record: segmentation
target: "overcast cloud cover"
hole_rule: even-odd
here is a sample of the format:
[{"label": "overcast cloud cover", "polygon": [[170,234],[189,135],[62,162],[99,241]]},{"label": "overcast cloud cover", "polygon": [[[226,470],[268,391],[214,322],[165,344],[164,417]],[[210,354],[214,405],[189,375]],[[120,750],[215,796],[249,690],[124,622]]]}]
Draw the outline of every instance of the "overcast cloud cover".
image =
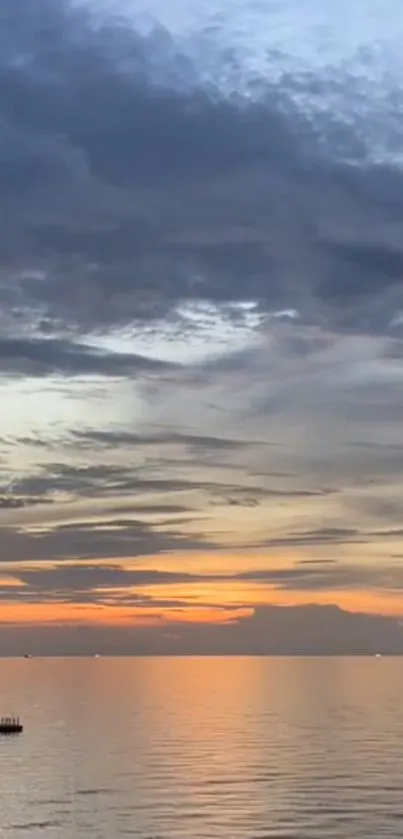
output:
[{"label": "overcast cloud cover", "polygon": [[[313,0],[266,3],[178,0],[172,3],[131,1],[0,0],[0,621],[0,653],[21,649],[35,623],[37,650],[87,650],[100,645],[112,651],[353,651],[400,650],[403,531],[403,172],[402,17],[398,0],[330,3]],[[47,623],[58,624],[52,643],[44,641]]]}]

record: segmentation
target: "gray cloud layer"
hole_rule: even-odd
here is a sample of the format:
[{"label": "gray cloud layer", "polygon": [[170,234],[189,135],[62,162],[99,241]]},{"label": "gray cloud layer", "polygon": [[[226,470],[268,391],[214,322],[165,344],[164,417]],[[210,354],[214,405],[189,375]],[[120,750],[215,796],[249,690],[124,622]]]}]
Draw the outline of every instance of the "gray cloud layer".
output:
[{"label": "gray cloud layer", "polygon": [[[44,0],[32,4],[1,0],[2,25],[0,71],[0,181],[4,198],[1,243],[4,267],[0,293],[4,310],[16,323],[33,311],[47,330],[71,324],[85,331],[129,321],[161,318],[185,298],[209,298],[222,303],[239,299],[257,299],[265,310],[293,305],[306,317],[353,329],[386,331],[400,303],[403,256],[399,228],[403,207],[402,173],[396,168],[371,164],[360,145],[359,131],[336,125],[330,114],[317,124],[293,104],[295,80],[284,76],[277,85],[266,84],[258,102],[235,95],[226,99],[211,88],[205,91],[171,42],[170,59],[165,48],[169,36],[158,28],[146,37],[120,25],[96,26],[89,13]],[[154,69],[159,58],[170,84],[156,81]],[[342,79],[337,82],[346,98],[349,89]],[[85,364],[79,351],[70,363]],[[343,157],[359,161],[359,166],[343,161]]]},{"label": "gray cloud layer", "polygon": [[[115,564],[92,565],[88,564],[71,563],[32,569],[22,567],[17,576],[24,583],[24,588],[17,589],[7,586],[7,575],[13,576],[13,572],[7,571],[0,586],[2,599],[19,600],[49,600],[96,603],[122,603],[134,605],[152,605],[155,601],[147,592],[147,587],[178,585],[182,587],[185,594],[177,603],[178,607],[194,607],[194,601],[186,602],[186,586],[193,583],[224,583],[228,584],[241,582],[258,583],[269,586],[277,590],[299,592],[350,591],[365,588],[369,590],[396,593],[403,591],[403,567],[395,560],[391,560],[388,565],[363,567],[357,564],[342,564],[325,562],[299,563],[291,568],[260,568],[238,573],[214,574],[164,570],[151,567],[125,568]],[[126,522],[121,524],[125,538],[136,539],[135,531],[142,532],[139,524]],[[84,524],[80,532],[87,535],[91,528]],[[172,547],[165,535],[168,550]],[[226,609],[225,595],[221,606]],[[75,531],[70,527],[70,532],[76,537]],[[104,537],[108,540],[107,528]],[[247,605],[247,600],[239,605]],[[173,533],[172,542],[176,539]]]},{"label": "gray cloud layer", "polygon": [[140,373],[144,374],[174,369],[175,365],[137,355],[100,351],[73,341],[46,338],[16,339],[0,339],[0,372],[4,371],[7,375],[39,377],[53,375],[78,376],[99,375],[118,377],[123,376],[134,377]]}]

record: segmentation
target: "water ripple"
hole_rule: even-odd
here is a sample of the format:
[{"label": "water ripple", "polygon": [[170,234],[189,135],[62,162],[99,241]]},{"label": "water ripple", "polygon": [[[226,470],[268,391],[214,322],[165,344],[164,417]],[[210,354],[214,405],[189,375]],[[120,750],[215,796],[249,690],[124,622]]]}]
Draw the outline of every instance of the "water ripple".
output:
[{"label": "water ripple", "polygon": [[31,661],[28,669],[24,661],[0,661],[2,683],[7,685],[7,702],[25,718],[24,735],[11,741],[0,740],[1,836],[58,839],[117,839],[123,835],[146,839],[347,839],[375,839],[402,836],[403,808],[403,758],[399,736],[403,729],[403,660],[385,660],[380,681],[378,663],[368,659],[325,660],[217,659],[101,659],[94,664],[93,660]]}]

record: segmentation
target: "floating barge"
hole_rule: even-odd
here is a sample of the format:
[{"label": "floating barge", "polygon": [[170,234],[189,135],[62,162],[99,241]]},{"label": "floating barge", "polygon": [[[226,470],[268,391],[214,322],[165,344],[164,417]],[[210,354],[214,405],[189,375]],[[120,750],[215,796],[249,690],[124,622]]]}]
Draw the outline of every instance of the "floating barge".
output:
[{"label": "floating barge", "polygon": [[20,734],[23,730],[23,726],[20,721],[19,717],[9,716],[4,717],[0,717],[0,735],[15,734]]}]

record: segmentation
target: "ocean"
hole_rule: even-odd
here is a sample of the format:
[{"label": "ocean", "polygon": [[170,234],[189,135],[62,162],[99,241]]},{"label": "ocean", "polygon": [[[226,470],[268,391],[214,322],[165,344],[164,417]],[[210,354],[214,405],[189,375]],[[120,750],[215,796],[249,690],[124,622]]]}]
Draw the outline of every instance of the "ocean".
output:
[{"label": "ocean", "polygon": [[0,837],[39,839],[115,839],[120,836],[147,839],[374,839],[403,836],[403,658],[156,658],[38,659],[0,660],[0,714],[20,713],[25,727],[21,736],[0,737]]}]

